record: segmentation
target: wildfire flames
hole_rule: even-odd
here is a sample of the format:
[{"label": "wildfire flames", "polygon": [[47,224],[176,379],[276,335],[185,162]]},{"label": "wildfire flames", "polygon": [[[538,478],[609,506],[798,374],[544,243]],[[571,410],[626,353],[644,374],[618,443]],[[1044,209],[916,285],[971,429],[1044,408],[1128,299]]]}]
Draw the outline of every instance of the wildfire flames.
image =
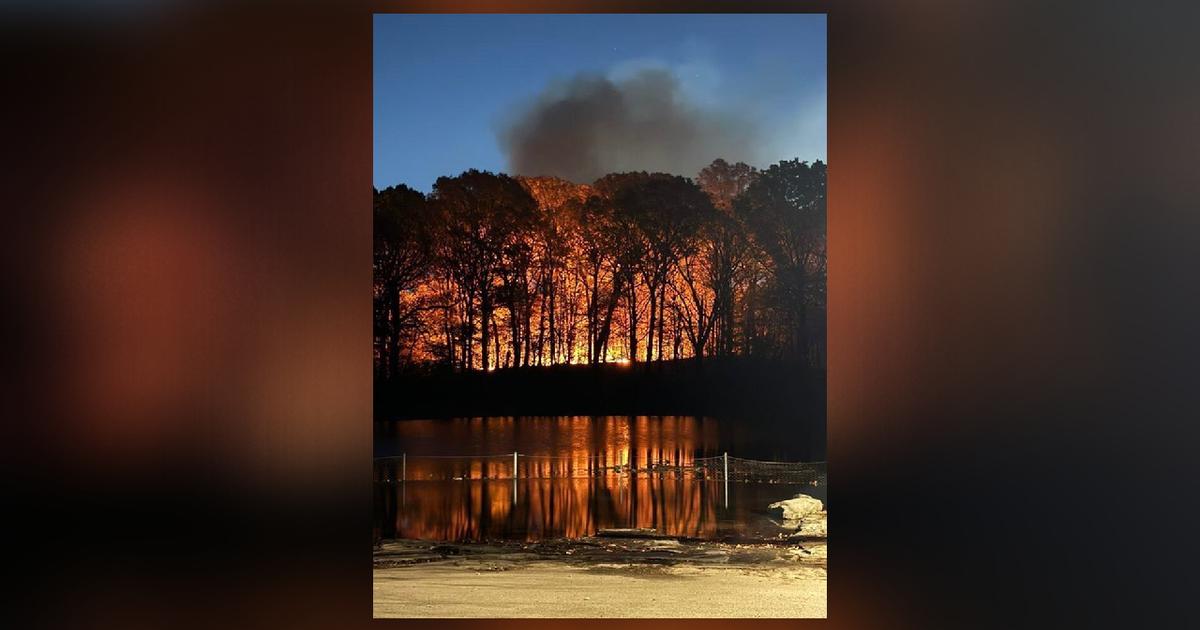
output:
[{"label": "wildfire flames", "polygon": [[429,197],[403,186],[375,192],[375,271],[376,357],[379,375],[388,376],[412,364],[442,364],[457,368],[493,370],[519,366],[650,361],[733,354],[766,354],[822,361],[825,260],[824,233],[824,164],[789,161],[762,171],[717,160],[694,181],[666,174],[628,173],[608,175],[587,186],[549,177],[515,177],[476,171],[439,179]]}]

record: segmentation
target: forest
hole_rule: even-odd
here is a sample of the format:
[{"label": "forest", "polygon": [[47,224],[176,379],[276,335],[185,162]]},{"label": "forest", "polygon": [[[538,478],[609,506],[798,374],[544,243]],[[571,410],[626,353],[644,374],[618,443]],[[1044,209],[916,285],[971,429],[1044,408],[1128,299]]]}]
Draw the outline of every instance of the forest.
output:
[{"label": "forest", "polygon": [[718,357],[758,357],[821,369],[825,362],[826,256],[826,164],[788,159],[763,169],[717,159],[692,179],[663,173],[612,173],[586,185],[551,177],[524,177],[474,170],[438,178],[428,196],[403,184],[374,191],[374,348],[376,379],[385,380],[431,368],[457,372],[571,364],[624,364]]}]

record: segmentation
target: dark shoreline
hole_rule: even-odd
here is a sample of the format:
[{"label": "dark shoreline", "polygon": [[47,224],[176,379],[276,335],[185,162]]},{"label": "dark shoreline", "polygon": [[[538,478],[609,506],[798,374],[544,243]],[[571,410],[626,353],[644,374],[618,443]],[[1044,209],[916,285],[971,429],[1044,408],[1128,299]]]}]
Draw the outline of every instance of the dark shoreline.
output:
[{"label": "dark shoreline", "polygon": [[504,369],[493,372],[460,372],[436,369],[411,372],[393,380],[375,382],[374,409],[376,422],[412,419],[497,416],[600,415],[664,415],[715,416],[745,420],[760,425],[786,425],[789,435],[803,435],[814,451],[824,452],[826,434],[826,371],[780,361],[738,357],[626,364],[574,365]]},{"label": "dark shoreline", "polygon": [[812,556],[810,549],[828,542],[824,536],[743,537],[731,535],[718,540],[668,536],[650,538],[607,536],[590,536],[579,538],[556,538],[530,542],[510,540],[462,541],[438,541],[398,538],[377,540],[373,553],[374,568],[395,568],[451,560],[478,557],[494,560],[510,557],[515,561],[558,560],[580,564],[590,564],[598,562],[618,562],[656,564],[696,563],[760,565],[794,549],[806,556]]},{"label": "dark shoreline", "polygon": [[826,372],[790,363],[737,357],[676,360],[650,363],[551,366],[503,369],[492,372],[462,372],[440,369],[413,371],[389,381],[376,381],[374,394],[375,418],[381,421],[418,418],[513,415],[625,415],[629,414],[690,415],[818,412],[824,417]]}]

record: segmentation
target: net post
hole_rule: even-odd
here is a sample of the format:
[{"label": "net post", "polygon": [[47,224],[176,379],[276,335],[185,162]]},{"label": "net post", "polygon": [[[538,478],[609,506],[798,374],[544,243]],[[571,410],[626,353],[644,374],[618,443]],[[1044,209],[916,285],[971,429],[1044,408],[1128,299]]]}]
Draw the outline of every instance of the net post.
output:
[{"label": "net post", "polygon": [[517,504],[517,496],[518,488],[517,484],[518,472],[518,452],[514,450],[513,455],[513,504]]},{"label": "net post", "polygon": [[728,452],[723,452],[724,476],[724,498],[725,508],[728,508],[729,491],[728,458]]},{"label": "net post", "polygon": [[402,482],[406,482],[406,452],[402,454]]}]

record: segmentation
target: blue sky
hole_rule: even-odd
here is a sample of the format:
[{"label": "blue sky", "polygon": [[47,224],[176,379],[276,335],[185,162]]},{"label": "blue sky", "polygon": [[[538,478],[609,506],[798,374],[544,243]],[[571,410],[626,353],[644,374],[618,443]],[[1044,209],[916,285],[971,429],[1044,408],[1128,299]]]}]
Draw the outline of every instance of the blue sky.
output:
[{"label": "blue sky", "polygon": [[529,102],[554,80],[566,79],[582,71],[602,74],[616,80],[647,67],[671,70],[691,104],[716,111],[735,111],[751,116],[770,132],[764,142],[762,162],[798,157],[805,160],[826,159],[826,24],[824,15],[787,14],[779,15],[436,15],[382,14],[374,16],[373,104],[374,108],[374,184],[377,189],[402,182],[427,193],[438,176],[457,174],[469,168],[506,171],[506,159],[497,141],[497,129],[521,104]]}]

